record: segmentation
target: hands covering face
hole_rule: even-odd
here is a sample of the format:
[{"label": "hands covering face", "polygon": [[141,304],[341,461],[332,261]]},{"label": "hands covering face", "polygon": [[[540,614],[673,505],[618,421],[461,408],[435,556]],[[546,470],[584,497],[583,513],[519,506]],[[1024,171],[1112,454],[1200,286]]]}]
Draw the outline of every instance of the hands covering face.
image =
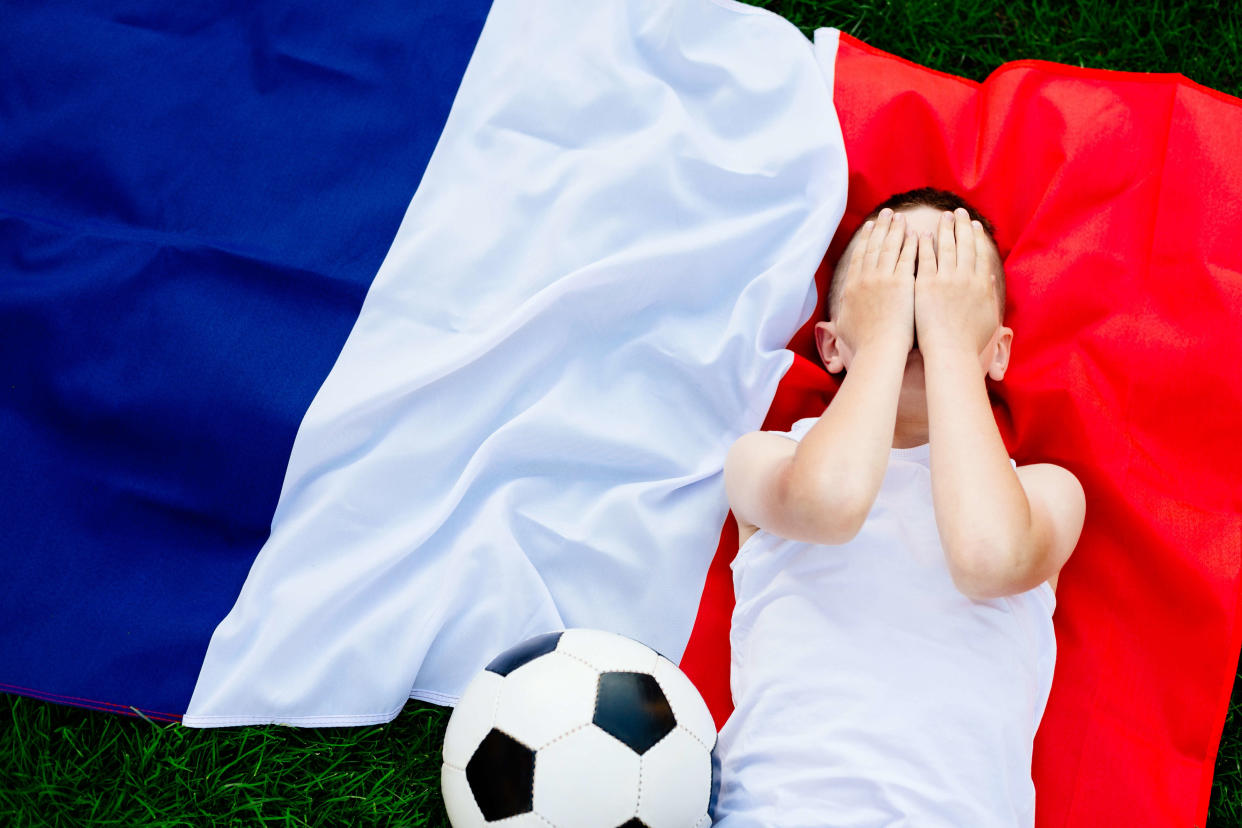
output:
[{"label": "hands covering face", "polygon": [[922,352],[945,348],[969,349],[972,354],[980,354],[997,329],[996,282],[990,240],[979,221],[971,221],[966,209],[941,214],[934,243],[932,233],[914,234],[903,215],[886,209],[861,229],[845,273],[837,332],[858,351],[880,340],[894,340],[910,350],[916,338]]}]

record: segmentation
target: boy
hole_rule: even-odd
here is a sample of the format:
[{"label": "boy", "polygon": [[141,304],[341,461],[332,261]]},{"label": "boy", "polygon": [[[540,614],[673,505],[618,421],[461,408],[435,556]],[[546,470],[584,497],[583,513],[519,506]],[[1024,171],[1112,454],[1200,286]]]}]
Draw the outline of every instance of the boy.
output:
[{"label": "boy", "polygon": [[751,432],[736,441],[725,462],[725,485],[739,529],[739,552],[733,564],[736,604],[731,630],[734,713],[720,733],[721,787],[717,826],[1033,826],[1034,790],[1030,774],[1032,743],[1050,690],[1055,654],[1052,615],[1057,574],[1077,543],[1086,510],[1082,487],[1070,471],[1048,463],[1017,467],[1008,457],[988,402],[984,374],[999,382],[1007,369],[1013,330],[1003,326],[1003,270],[989,223],[955,194],[925,188],[894,196],[876,208],[850,241],[834,274],[827,319],[816,326],[817,347],[829,372],[847,371],[837,394],[821,417],[801,420],[788,433]]}]

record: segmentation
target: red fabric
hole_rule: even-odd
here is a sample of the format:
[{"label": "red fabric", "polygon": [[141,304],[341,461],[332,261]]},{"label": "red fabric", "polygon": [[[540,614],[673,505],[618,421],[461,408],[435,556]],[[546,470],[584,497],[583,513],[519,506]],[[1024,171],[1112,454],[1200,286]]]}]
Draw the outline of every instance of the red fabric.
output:
[{"label": "red fabric", "polygon": [[[865,211],[891,193],[925,185],[954,189],[972,201],[995,223],[1009,281],[1006,323],[1015,330],[1010,371],[1001,385],[988,381],[1001,434],[1017,463],[1054,462],[1072,470],[1084,484],[1089,508],[1081,541],[1060,579],[1055,620],[1059,651],[1051,697],[1034,747],[1038,826],[1202,826],[1205,821],[1216,754],[1242,641],[1239,613],[1242,543],[1242,211],[1242,101],[1195,84],[1180,75],[1107,72],[1030,60],[1005,64],[981,84],[922,68],[843,35],[837,60],[835,95],[850,165],[850,198],[842,228],[815,278],[825,297],[829,267]],[[733,597],[728,564],[736,550],[736,526],[728,518],[684,663],[721,723],[728,714],[728,626]],[[815,355],[810,320],[790,343],[796,362],[780,386],[764,429],[785,429],[796,418],[818,415],[837,387]]]}]

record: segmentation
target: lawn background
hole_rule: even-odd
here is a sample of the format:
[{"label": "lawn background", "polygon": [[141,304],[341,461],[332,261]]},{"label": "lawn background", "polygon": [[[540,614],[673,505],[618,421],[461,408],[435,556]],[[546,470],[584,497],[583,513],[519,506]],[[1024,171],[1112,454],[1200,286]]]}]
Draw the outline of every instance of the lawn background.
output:
[{"label": "lawn background", "polygon": [[[278,726],[197,730],[0,694],[0,826],[67,825],[212,825],[217,824],[446,826],[438,791],[439,750],[448,711],[411,702],[394,722],[381,726],[308,730]],[[981,80],[1003,61],[1035,58],[1095,68],[1183,73],[1201,84],[1242,96],[1242,11],[1233,0],[1214,2],[1080,0],[1076,2],[965,0],[906,2],[846,2],[842,0],[772,0],[753,3],[787,17],[809,36],[816,27],[833,25],[879,48],[942,71]],[[1242,683],[1235,684],[1216,767],[1208,827],[1242,826]]]}]

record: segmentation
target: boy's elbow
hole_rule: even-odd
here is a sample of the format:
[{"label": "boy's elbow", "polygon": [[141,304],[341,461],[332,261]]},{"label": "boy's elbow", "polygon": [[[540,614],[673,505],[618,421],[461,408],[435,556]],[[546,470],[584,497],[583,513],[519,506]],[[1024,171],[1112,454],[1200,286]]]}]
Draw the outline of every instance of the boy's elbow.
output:
[{"label": "boy's elbow", "polygon": [[1008,593],[997,588],[996,583],[985,578],[964,574],[959,571],[951,571],[954,584],[959,593],[974,601],[982,601],[1002,597]]},{"label": "boy's elbow", "polygon": [[809,488],[802,488],[799,495],[790,494],[788,500],[800,518],[798,522],[802,527],[802,537],[797,539],[825,545],[841,545],[853,539],[860,532],[872,504],[863,498],[843,491],[817,492]]},{"label": "boy's elbow", "polygon": [[848,512],[842,515],[829,526],[823,530],[823,538],[820,542],[827,545],[839,545],[844,544],[854,539],[860,531],[866,516],[865,512],[861,513]]},{"label": "boy's elbow", "polygon": [[834,511],[831,515],[819,515],[812,521],[808,521],[800,539],[809,542],[822,545],[842,545],[856,537],[861,528],[863,521],[855,519],[852,515]]},{"label": "boy's elbow", "polygon": [[993,548],[989,553],[972,556],[951,553],[947,555],[951,577],[958,591],[972,600],[989,600],[1019,593],[1037,586],[1040,580],[1020,564],[1021,556],[997,551]]}]

